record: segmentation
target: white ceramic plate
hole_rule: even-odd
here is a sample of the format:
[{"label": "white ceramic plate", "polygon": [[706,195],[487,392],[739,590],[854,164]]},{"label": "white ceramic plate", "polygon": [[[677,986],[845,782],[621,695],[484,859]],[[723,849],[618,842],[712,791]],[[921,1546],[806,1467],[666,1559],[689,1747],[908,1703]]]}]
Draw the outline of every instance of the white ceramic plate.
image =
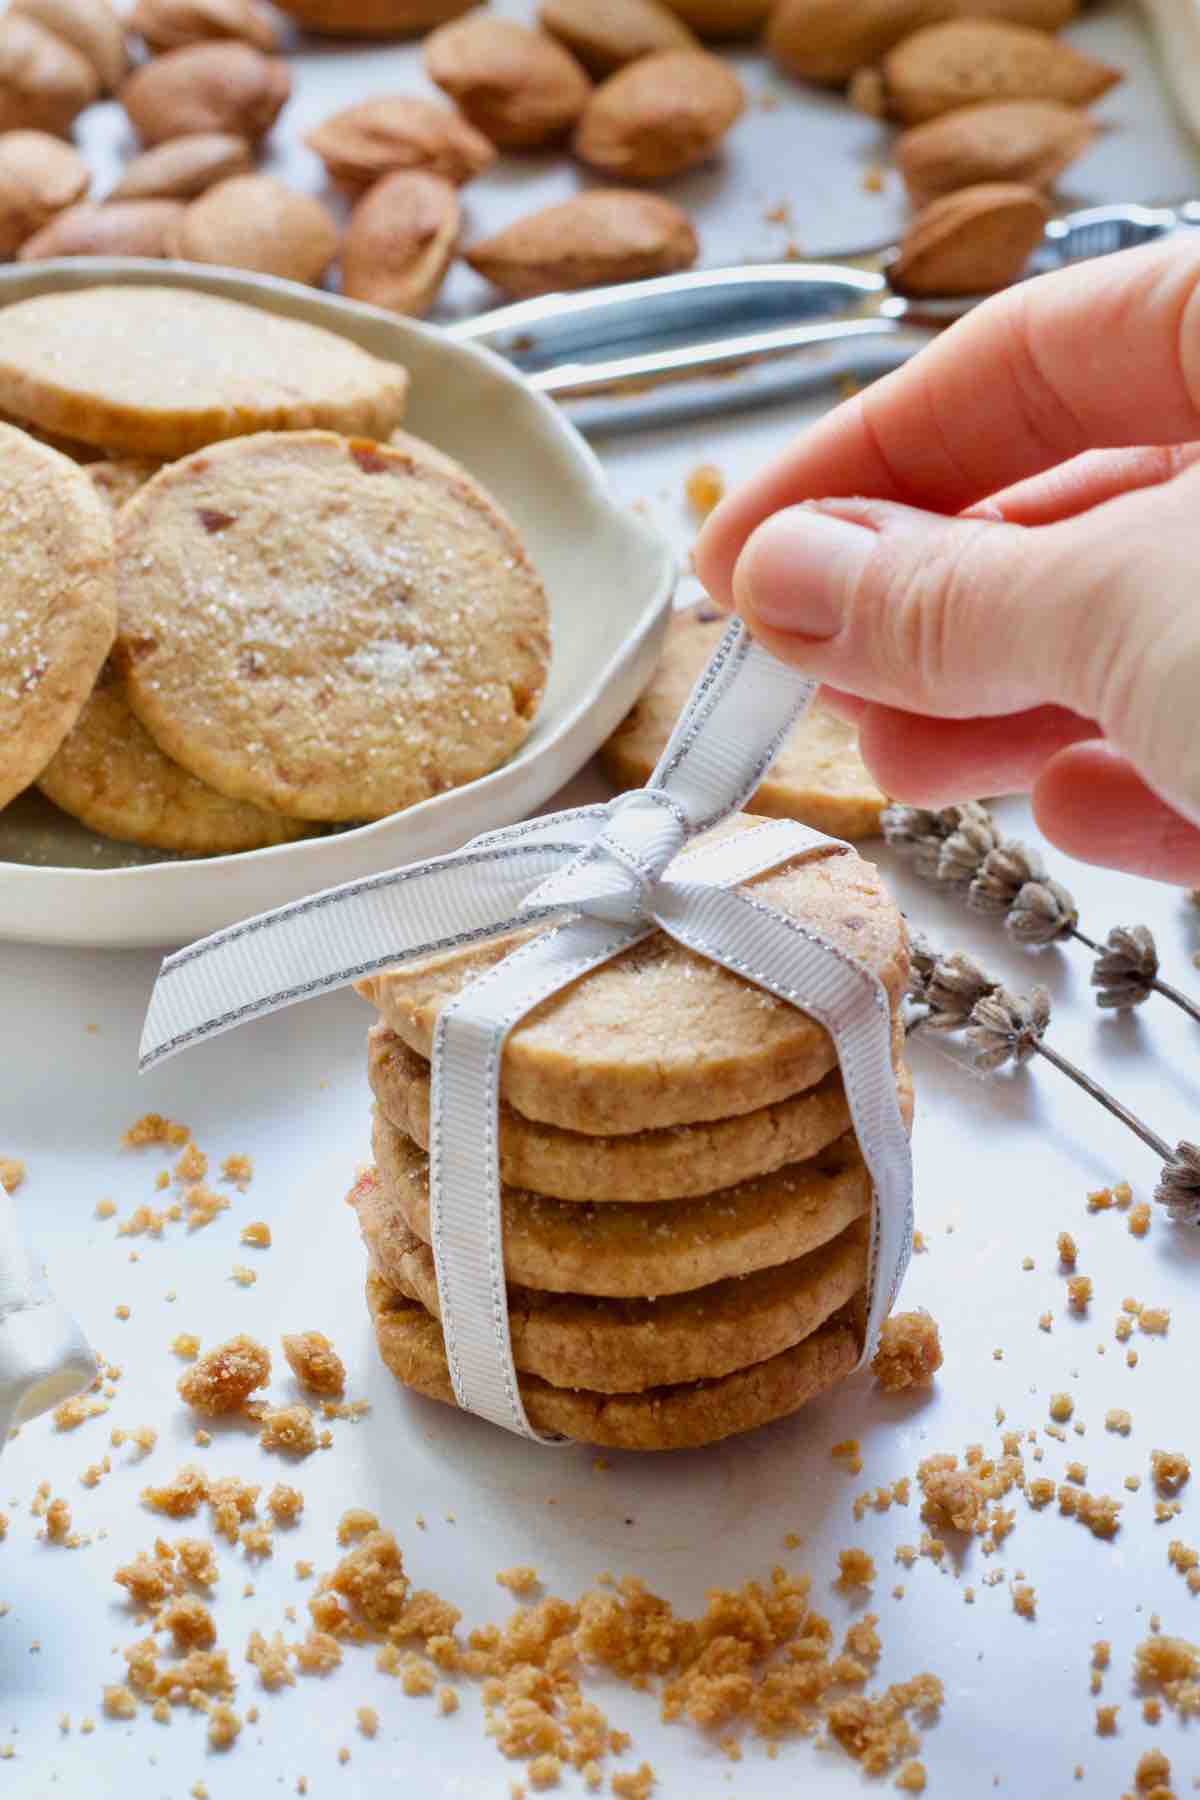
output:
[{"label": "white ceramic plate", "polygon": [[31,791],[0,814],[0,938],[69,945],[123,947],[180,943],[315,890],[459,847],[473,835],[522,818],[550,798],[590,757],[632,704],[651,673],[676,582],[673,555],[648,525],[612,500],[596,457],[552,403],[529,390],[512,368],[483,349],[453,342],[435,329],[333,296],[275,280],[203,268],[126,260],[97,260],[0,269],[0,306],[50,289],[145,282],[214,292],[337,331],[380,357],[402,362],[413,378],[406,427],[456,457],[494,493],[513,517],[545,584],[550,599],[553,653],[547,692],[534,731],[512,761],[485,777],[380,822],[301,843],[221,857],[178,861],[113,843],[77,825]]}]

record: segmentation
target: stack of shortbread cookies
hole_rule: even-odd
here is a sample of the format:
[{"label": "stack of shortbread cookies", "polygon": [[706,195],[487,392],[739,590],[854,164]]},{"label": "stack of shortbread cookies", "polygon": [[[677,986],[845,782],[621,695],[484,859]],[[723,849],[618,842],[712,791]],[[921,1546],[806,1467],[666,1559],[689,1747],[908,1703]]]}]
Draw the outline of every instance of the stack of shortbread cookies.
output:
[{"label": "stack of shortbread cookies", "polygon": [[[814,1019],[657,933],[532,1010],[507,1038],[501,1064],[499,1153],[511,1340],[526,1412],[535,1428],[606,1446],[647,1450],[698,1446],[787,1415],[849,1373],[859,1359],[868,1257],[870,1182],[855,1139],[832,1039]],[[508,937],[427,958],[359,984],[381,1017],[369,1034],[369,1074],[376,1101],[373,1166],[350,1192],[370,1258],[367,1294],[383,1359],[403,1384],[451,1401],[430,1238],[428,1163],[431,1043],[440,1006],[523,939]],[[806,921],[879,974],[893,1007],[893,1059],[903,1111],[911,1116],[911,1093],[896,1010],[908,975],[905,924],[871,864],[832,844],[748,883],[772,906]]]}]

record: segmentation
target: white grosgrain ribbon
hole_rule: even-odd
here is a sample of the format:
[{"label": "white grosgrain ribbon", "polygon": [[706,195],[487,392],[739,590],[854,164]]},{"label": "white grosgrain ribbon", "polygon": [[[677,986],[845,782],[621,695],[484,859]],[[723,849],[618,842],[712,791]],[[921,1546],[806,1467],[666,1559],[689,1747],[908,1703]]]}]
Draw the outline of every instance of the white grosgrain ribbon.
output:
[{"label": "white grosgrain ribbon", "polygon": [[864,1361],[895,1298],[913,1245],[911,1149],[895,1091],[889,998],[875,973],[803,922],[778,911],[738,884],[799,855],[845,851],[849,847],[792,821],[773,821],[688,850],[689,841],[739,809],[754,791],[790,730],[809,705],[816,685],[777,662],[736,623],[725,634],[697,684],[646,787],[601,805],[564,812],[480,836],[459,852],[335,888],[228,928],[166,959],[151,997],[142,1043],[142,1069],[210,1035],[387,967],[540,922],[547,928],[462,988],[440,1011],[433,1041],[429,1181],[431,1234],[447,1360],[458,1405],[525,1437],[551,1443],[527,1421],[512,1358],[504,1274],[498,1152],[500,1063],[507,1034],[537,1004],[657,930],[816,1017],[834,1040],[855,1132],[874,1187]]}]

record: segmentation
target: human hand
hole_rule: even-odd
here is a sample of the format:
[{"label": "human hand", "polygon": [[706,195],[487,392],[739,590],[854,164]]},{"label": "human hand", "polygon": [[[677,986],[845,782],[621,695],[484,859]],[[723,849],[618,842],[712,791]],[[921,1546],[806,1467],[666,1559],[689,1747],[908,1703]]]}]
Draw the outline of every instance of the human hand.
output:
[{"label": "human hand", "polygon": [[859,724],[862,752],[880,785],[897,799],[933,807],[970,796],[1029,789],[1042,832],[1071,855],[1169,881],[1200,884],[1200,305],[1200,246],[1181,241],[1117,255],[1021,285],[982,305],[904,367],[837,408],[713,512],[696,546],[696,571],[716,602],[741,612],[764,645],[828,683],[822,699]]}]

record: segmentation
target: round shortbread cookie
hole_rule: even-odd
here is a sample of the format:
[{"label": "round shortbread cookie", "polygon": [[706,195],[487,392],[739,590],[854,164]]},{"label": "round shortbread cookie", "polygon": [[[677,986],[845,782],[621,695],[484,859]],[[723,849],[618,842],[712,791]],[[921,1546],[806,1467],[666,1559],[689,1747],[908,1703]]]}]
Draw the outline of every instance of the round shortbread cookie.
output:
[{"label": "round shortbread cookie", "polygon": [[[808,1091],[733,1118],[606,1138],[565,1131],[532,1121],[503,1104],[499,1111],[499,1161],[502,1182],[565,1201],[651,1203],[706,1194],[809,1158],[851,1128],[850,1114],[840,1073],[834,1070]],[[430,1065],[385,1025],[377,1023],[368,1033],[368,1077],[381,1111],[389,1121],[424,1150],[429,1148]],[[898,1065],[905,1040],[899,1016],[893,1023],[893,1059]]]},{"label": "round shortbread cookie", "polygon": [[117,618],[112,529],[108,509],[96,494],[85,472],[64,456],[15,428],[0,424],[0,805],[5,805],[39,776],[77,720],[113,642]]},{"label": "round shortbread cookie", "polygon": [[[789,1415],[851,1373],[859,1356],[859,1338],[851,1317],[852,1307],[785,1352],[716,1380],[657,1388],[641,1394],[615,1395],[553,1387],[532,1374],[519,1376],[519,1388],[528,1418],[535,1429],[608,1448],[643,1451],[697,1448]],[[454,1404],[440,1325],[422,1307],[393,1291],[374,1273],[367,1280],[367,1299],[382,1360],[402,1384],[444,1403]]]},{"label": "round shortbread cookie", "polygon": [[526,738],[544,688],[549,655],[547,598],[511,524],[488,495],[444,457],[318,432],[259,435],[221,444],[164,468],[123,507],[116,528],[121,621],[118,650],[132,708],[164,753],[222,793],[293,817],[331,821],[379,818],[472,780],[501,764]]},{"label": "round shortbread cookie", "polygon": [[[505,1273],[510,1282],[544,1291],[635,1299],[685,1292],[801,1257],[833,1238],[869,1209],[871,1183],[854,1139],[849,1132],[812,1159],[703,1197],[655,1204],[561,1202],[519,1189],[500,1189]],[[396,1227],[405,1226],[424,1241],[431,1242],[428,1187],[428,1157],[377,1113],[371,1137],[379,1181],[369,1200],[380,1216],[377,1228],[382,1244]]]},{"label": "round shortbread cookie", "polygon": [[130,711],[120,676],[109,662],[104,668],[74,727],[39,777],[38,788],[55,804],[93,830],[119,840],[181,854],[202,855],[231,854],[294,841],[310,833],[313,827],[229,798],[208,787],[164,755]]},{"label": "round shortbread cookie", "polygon": [[[529,1011],[505,1040],[501,1064],[501,1097],[524,1117],[583,1134],[615,1136],[749,1113],[814,1086],[836,1065],[834,1045],[826,1030],[805,1013],[657,932]],[[894,1008],[907,978],[907,938],[903,919],[874,867],[852,852],[831,847],[758,876],[746,885],[752,893],[854,955],[880,976]],[[524,931],[416,961],[360,982],[359,989],[398,1036],[428,1060],[438,1011],[448,998],[532,934]],[[717,831],[756,824],[743,816]]]},{"label": "round shortbread cookie", "polygon": [[[545,1293],[515,1286],[508,1289],[509,1324],[515,1366],[556,1386],[619,1393],[721,1376],[777,1354],[806,1338],[852,1298],[867,1282],[868,1222],[862,1218],[829,1243],[801,1259],[686,1293],[654,1300],[597,1298]],[[367,1207],[363,1233],[373,1265],[389,1285],[439,1319],[441,1315],[432,1250],[407,1230],[385,1245]]]},{"label": "round shortbread cookie", "polygon": [[[874,783],[859,753],[857,729],[818,705],[811,708],[785,741],[767,776],[746,804],[756,814],[795,819],[836,837],[853,840],[879,835],[881,813],[888,800]],[[634,707],[603,746],[599,755],[608,774],[622,788],[643,787],[653,771],[694,685],[728,625],[729,618],[707,602],[673,614],[657,669]]]},{"label": "round shortbread cookie", "polygon": [[218,440],[252,433],[318,427],[384,438],[403,415],[408,376],[400,366],[377,358],[333,332],[214,295],[167,286],[95,286],[40,295],[0,308],[0,408],[14,419],[115,452],[170,460]]}]

